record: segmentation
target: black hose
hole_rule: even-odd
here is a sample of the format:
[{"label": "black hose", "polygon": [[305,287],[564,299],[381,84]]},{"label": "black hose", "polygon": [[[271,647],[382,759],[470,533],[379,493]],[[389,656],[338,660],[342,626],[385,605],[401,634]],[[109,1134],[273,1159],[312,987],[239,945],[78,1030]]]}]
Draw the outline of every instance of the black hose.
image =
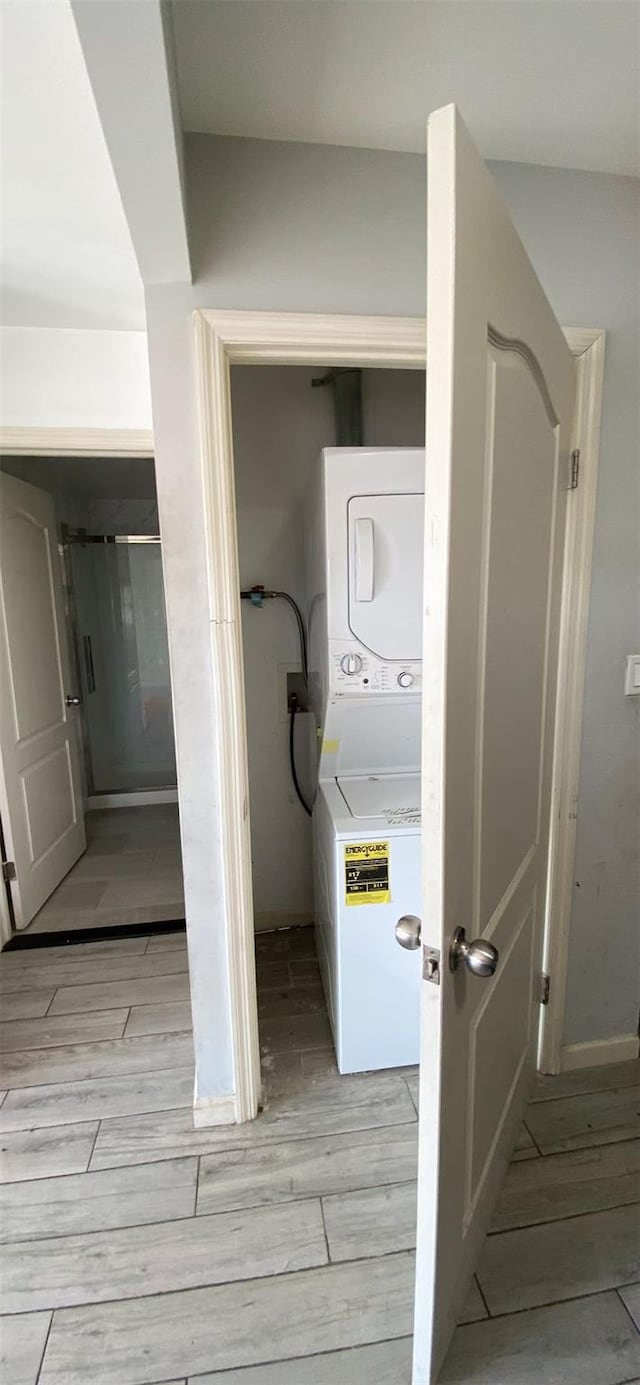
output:
[{"label": "black hose", "polygon": [[297,699],[292,695],[290,702],[289,752],[291,773],[296,794],[303,808],[308,815],[312,817],[312,809],[308,804],[302,792],[298,779],[295,758],[295,724],[297,709]]},{"label": "black hose", "polygon": [[288,602],[294,613],[297,622],[300,645],[302,672],[306,683],[308,682],[308,663],[307,640],[306,629],[302,613],[295,599],[288,593],[284,591],[273,591],[268,593],[269,597],[280,598]]},{"label": "black hose", "polygon": [[296,601],[287,591],[265,590],[260,586],[249,590],[241,590],[240,595],[243,600],[254,600],[258,604],[267,599],[278,598],[285,600],[293,610],[297,623],[303,676],[306,684],[308,683],[308,657],[306,628],[302,613]]},{"label": "black hose", "polygon": [[[297,622],[302,669],[305,685],[308,685],[308,657],[306,629],[302,613],[296,601],[287,591],[266,590],[259,585],[251,589],[240,591],[241,599],[251,600],[260,605],[265,599],[280,598],[287,602],[293,611]],[[289,705],[290,717],[289,752],[291,774],[296,794],[306,813],[312,817],[312,810],[304,797],[298,780],[295,759],[295,720],[298,709],[297,698],[292,694]]]}]

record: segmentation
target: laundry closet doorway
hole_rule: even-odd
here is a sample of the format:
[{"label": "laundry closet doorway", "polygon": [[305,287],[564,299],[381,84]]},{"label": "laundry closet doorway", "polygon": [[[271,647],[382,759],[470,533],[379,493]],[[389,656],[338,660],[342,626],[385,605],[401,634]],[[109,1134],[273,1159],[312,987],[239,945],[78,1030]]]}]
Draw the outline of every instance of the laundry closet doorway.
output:
[{"label": "laundry closet doorway", "polygon": [[[214,667],[219,668],[216,733],[221,774],[220,784],[224,850],[225,894],[235,902],[227,923],[232,1006],[232,1035],[235,1058],[235,1119],[253,1119],[259,1106],[261,1082],[254,957],[256,920],[249,813],[250,797],[242,636],[241,581],[237,558],[239,521],[236,512],[231,373],[238,367],[271,365],[305,367],[309,377],[339,367],[373,371],[379,382],[387,369],[397,381],[425,368],[425,321],[418,319],[207,311],[195,315],[204,488],[207,505],[211,631]],[[563,1024],[570,900],[575,840],[575,806],[579,773],[581,711],[586,651],[586,631],[597,476],[605,333],[598,330],[566,328],[565,337],[576,362],[577,386],[574,442],[580,446],[581,481],[568,509],[563,586],[556,744],[553,795],[554,800],[544,960],[555,976],[548,1004],[540,1009],[539,1061],[542,1071],[559,1071]],[[277,760],[287,782],[288,769],[280,746]],[[295,642],[294,627],[289,625],[289,637]],[[300,833],[306,825],[298,818]]]},{"label": "laundry closet doorway", "polygon": [[[250,797],[254,918],[256,932],[313,923],[313,889],[310,821],[295,788],[290,761],[290,699],[297,689],[299,702],[294,726],[295,760],[303,800],[313,801],[317,776],[317,732],[304,687],[299,684],[303,658],[298,621],[288,598],[294,600],[306,624],[307,613],[305,515],[308,509],[308,492],[323,448],[335,446],[339,438],[364,447],[420,447],[424,445],[424,370],[371,370],[356,368],[338,375],[326,366],[238,365],[231,368],[231,399],[240,586]],[[258,588],[283,592],[281,599],[262,598]]]}]

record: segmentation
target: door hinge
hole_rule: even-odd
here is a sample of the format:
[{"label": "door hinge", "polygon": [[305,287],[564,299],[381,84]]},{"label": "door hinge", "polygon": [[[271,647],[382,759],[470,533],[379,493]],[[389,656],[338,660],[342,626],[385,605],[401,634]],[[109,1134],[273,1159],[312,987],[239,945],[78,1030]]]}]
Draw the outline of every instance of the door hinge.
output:
[{"label": "door hinge", "polygon": [[4,861],[2,864],[2,876],[5,883],[9,883],[16,880],[16,869],[14,861]]},{"label": "door hinge", "polygon": [[542,1005],[549,1005],[550,989],[550,977],[548,974],[542,973],[539,979],[539,1003]]},{"label": "door hinge", "polygon": [[572,490],[578,488],[579,481],[580,459],[580,449],[574,449],[570,455],[570,476],[569,489]]}]

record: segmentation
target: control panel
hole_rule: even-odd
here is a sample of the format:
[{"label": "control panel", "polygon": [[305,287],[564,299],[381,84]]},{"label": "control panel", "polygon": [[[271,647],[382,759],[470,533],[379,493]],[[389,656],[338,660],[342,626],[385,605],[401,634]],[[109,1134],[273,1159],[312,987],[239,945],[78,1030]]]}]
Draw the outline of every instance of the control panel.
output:
[{"label": "control panel", "polygon": [[421,691],[421,665],[420,661],[394,662],[390,663],[379,659],[361,646],[355,644],[347,645],[340,641],[330,641],[330,692],[333,696],[379,694],[415,694]]}]

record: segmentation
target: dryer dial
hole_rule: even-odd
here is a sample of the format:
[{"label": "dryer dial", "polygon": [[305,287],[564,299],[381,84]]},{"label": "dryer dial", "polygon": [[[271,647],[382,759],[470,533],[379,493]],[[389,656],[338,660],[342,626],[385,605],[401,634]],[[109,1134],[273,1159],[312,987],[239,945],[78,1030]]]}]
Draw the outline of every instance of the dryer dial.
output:
[{"label": "dryer dial", "polygon": [[343,655],[340,661],[340,667],[342,672],[350,676],[355,675],[361,672],[363,664],[361,656],[356,653],[348,653]]}]

